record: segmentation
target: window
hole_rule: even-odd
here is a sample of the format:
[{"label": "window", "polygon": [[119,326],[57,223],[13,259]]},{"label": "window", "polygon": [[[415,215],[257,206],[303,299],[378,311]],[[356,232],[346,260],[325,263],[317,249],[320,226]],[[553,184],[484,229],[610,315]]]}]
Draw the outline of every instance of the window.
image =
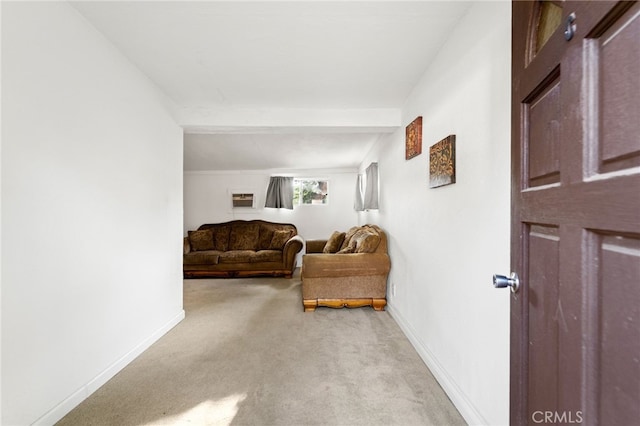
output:
[{"label": "window", "polygon": [[328,180],[310,179],[294,179],[294,192],[293,205],[320,205],[328,203]]},{"label": "window", "polygon": [[379,208],[378,171],[378,163],[373,161],[367,168],[364,174],[357,174],[354,208],[357,211],[374,210]]}]

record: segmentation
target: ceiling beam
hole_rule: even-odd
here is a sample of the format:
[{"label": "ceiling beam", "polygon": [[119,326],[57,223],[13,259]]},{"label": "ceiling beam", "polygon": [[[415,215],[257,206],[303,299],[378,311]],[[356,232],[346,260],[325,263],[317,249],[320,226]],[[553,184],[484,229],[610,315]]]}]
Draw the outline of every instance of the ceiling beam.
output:
[{"label": "ceiling beam", "polygon": [[401,126],[401,110],[394,108],[332,109],[298,109],[232,108],[176,107],[174,111],[174,116],[179,125],[183,127],[185,133],[208,133],[223,134],[243,133],[247,134],[280,133],[391,133]]}]

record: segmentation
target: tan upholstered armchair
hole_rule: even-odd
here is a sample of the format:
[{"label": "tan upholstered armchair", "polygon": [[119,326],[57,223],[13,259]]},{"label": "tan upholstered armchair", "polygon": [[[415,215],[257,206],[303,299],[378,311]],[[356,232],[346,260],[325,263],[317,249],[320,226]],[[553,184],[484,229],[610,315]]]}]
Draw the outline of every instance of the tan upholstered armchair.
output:
[{"label": "tan upholstered armchair", "polygon": [[310,240],[306,242],[306,253],[303,257],[301,277],[303,306],[305,311],[314,311],[317,306],[325,306],[334,308],[371,306],[378,311],[385,310],[387,279],[390,269],[390,259],[387,252],[387,241],[385,233],[376,225],[365,225],[361,227],[353,227],[347,233],[334,232],[329,240]]}]

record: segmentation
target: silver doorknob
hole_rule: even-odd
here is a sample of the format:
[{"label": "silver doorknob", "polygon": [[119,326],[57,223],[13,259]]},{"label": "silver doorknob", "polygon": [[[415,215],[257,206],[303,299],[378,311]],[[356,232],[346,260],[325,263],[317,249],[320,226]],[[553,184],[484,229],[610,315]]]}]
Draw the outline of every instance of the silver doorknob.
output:
[{"label": "silver doorknob", "polygon": [[493,284],[495,288],[501,288],[510,287],[512,292],[515,293],[519,290],[520,283],[518,275],[514,272],[512,272],[510,277],[502,275],[494,274],[493,277]]}]

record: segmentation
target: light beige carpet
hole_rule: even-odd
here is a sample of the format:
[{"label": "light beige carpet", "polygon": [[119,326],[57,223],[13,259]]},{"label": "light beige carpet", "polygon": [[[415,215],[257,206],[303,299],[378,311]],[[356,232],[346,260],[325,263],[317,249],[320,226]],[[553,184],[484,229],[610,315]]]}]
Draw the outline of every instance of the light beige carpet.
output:
[{"label": "light beige carpet", "polygon": [[465,423],[398,326],[387,312],[375,312],[370,308],[344,309],[319,308],[314,313],[303,313],[299,274],[292,279],[269,278],[184,280],[185,320],[177,326],[59,422],[59,425],[418,425],[457,425]]}]

